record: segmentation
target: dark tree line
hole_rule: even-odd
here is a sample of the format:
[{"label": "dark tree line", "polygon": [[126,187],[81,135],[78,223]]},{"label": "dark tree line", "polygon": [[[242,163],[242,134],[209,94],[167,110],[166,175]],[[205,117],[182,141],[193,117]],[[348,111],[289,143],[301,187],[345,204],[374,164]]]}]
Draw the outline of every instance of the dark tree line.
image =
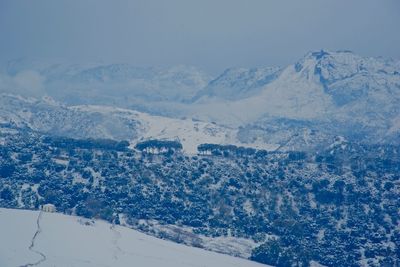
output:
[{"label": "dark tree line", "polygon": [[124,151],[129,147],[129,142],[124,140],[125,141],[117,141],[109,139],[77,139],[61,137],[44,137],[43,142],[51,146],[59,148],[70,149],[78,148],[83,149],[102,149],[109,150]]},{"label": "dark tree line", "polygon": [[200,144],[197,148],[198,152],[201,154],[208,154],[218,156],[261,156],[265,156],[269,153],[265,150],[257,150],[253,148],[243,147],[232,145],[226,145],[212,144],[206,143],[204,144]]},{"label": "dark tree line", "polygon": [[138,151],[155,152],[169,152],[178,151],[182,150],[183,146],[182,145],[179,141],[161,140],[151,139],[153,140],[148,140],[141,142],[140,142],[135,145],[135,149],[140,150]]}]

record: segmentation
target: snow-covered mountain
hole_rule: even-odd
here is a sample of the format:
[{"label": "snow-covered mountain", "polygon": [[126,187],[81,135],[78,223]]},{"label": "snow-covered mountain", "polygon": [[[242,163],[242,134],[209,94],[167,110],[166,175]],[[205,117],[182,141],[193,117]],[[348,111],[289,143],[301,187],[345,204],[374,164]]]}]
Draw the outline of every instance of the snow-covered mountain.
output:
[{"label": "snow-covered mountain", "polygon": [[[46,94],[68,106],[89,105],[93,108],[85,108],[85,114],[90,113],[96,127],[91,126],[90,131],[97,131],[96,136],[136,139],[151,137],[172,138],[187,140],[191,138],[216,142],[249,143],[252,147],[256,143],[281,145],[294,142],[304,148],[307,144],[334,139],[338,136],[370,142],[400,142],[400,61],[363,57],[348,51],[318,51],[309,53],[295,63],[283,68],[272,67],[249,69],[237,68],[229,69],[215,79],[194,68],[181,66],[168,69],[150,68],[140,68],[125,64],[106,65],[102,64],[73,65],[64,64],[14,63],[7,66],[7,75],[0,76],[0,92],[32,96],[39,98]],[[159,116],[128,119],[119,111],[99,108],[93,106],[110,106],[139,111]],[[149,130],[139,132],[135,121],[151,119],[154,123],[146,122],[141,124],[157,125],[159,131]],[[21,109],[3,104],[2,111],[10,117],[21,116]],[[57,114],[69,112],[67,116],[81,118],[83,109],[68,109],[65,105]],[[218,134],[205,133],[206,138],[198,138],[200,121],[206,122],[201,128],[213,128]],[[54,123],[47,127],[63,130],[69,125],[83,125],[78,122],[66,120],[65,125],[58,126]],[[45,117],[41,111],[40,118],[30,120],[42,122]],[[85,122],[83,128],[93,123]],[[107,129],[115,123],[114,129]],[[89,130],[83,131],[78,132],[87,134]],[[115,114],[119,114],[114,123]]]},{"label": "snow-covered mountain", "polygon": [[[296,63],[285,68],[277,74],[277,77],[265,85],[257,94],[229,102],[229,105],[220,104],[221,114],[231,113],[232,120],[253,121],[259,119],[265,115],[284,118],[297,119],[316,119],[323,120],[327,118],[336,118],[346,119],[350,117],[354,119],[354,114],[364,118],[364,121],[373,120],[375,117],[367,118],[367,114],[372,113],[376,114],[389,112],[398,114],[398,104],[400,97],[400,71],[397,62],[375,58],[364,58],[347,51],[337,52],[320,51],[310,53]],[[200,103],[196,111],[204,109],[204,105],[211,105],[207,103]],[[220,103],[213,101],[212,105],[216,108]],[[215,118],[220,115],[213,112]],[[205,114],[214,117],[209,112]],[[232,94],[236,90],[232,88]]]},{"label": "snow-covered mountain", "polygon": [[241,266],[246,267],[267,266],[258,263],[179,244],[149,236],[129,228],[110,224],[103,221],[92,220],[52,213],[41,213],[37,211],[0,209],[0,232],[3,242],[0,242],[0,266],[7,266],[106,266],[145,266],[152,267],[161,266],[165,267],[208,266],[222,267]]},{"label": "snow-covered mountain", "polygon": [[[398,131],[393,132],[388,136],[389,129],[397,129],[396,122],[400,112],[400,71],[398,62],[376,58],[365,58],[347,51],[331,52],[322,51],[310,53],[296,63],[283,69],[276,78],[264,86],[258,93],[246,98],[234,100],[222,100],[198,101],[193,107],[193,116],[205,120],[209,119],[214,121],[235,124],[240,124],[245,127],[255,127],[259,130],[266,125],[279,125],[280,120],[290,120],[306,125],[310,124],[314,127],[308,129],[326,131],[326,125],[330,125],[329,129],[330,133],[344,135],[353,135],[358,138],[363,136],[376,141],[398,140]],[[263,134],[267,135],[264,130]]]}]

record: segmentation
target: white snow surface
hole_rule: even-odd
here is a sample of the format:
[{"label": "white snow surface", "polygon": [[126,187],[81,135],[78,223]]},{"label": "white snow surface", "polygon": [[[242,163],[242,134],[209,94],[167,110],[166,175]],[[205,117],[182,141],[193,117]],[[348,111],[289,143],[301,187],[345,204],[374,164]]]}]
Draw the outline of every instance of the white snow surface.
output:
[{"label": "white snow surface", "polygon": [[230,144],[261,149],[272,150],[276,148],[276,145],[264,143],[252,143],[246,144],[242,143],[237,140],[237,133],[238,129],[220,125],[210,122],[195,120],[188,118],[183,118],[179,119],[152,115],[132,110],[105,106],[85,105],[81,106],[73,106],[71,109],[82,112],[93,113],[102,113],[126,119],[131,121],[135,121],[139,123],[139,138],[131,140],[133,146],[138,142],[145,140],[152,139],[178,140],[182,143],[184,151],[189,154],[196,154],[198,145],[203,143]]},{"label": "white snow surface", "polygon": [[88,266],[140,266],[153,267],[157,266],[170,267],[204,267],[208,266],[225,267],[233,267],[237,266],[246,267],[267,266],[243,259],[207,251],[155,238],[129,228],[112,225],[103,221],[92,221],[73,216],[69,216],[55,213],[47,213],[36,211],[6,209],[0,208],[0,266]]}]

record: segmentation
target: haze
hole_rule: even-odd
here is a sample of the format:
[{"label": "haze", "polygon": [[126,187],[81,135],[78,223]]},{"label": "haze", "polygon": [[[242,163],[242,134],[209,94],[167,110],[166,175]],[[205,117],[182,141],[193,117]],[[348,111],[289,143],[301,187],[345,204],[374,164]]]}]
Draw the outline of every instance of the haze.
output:
[{"label": "haze", "polygon": [[204,0],[200,1],[184,0],[132,0],[128,1],[80,0],[61,1],[47,0],[24,1],[0,0],[0,58],[2,62],[16,58],[59,59],[84,62],[95,61],[131,63],[140,66],[165,66],[181,64],[197,66],[211,73],[217,73],[228,67],[237,66],[266,66],[277,65],[282,66],[293,62],[308,51],[322,49],[336,50],[347,49],[365,56],[379,56],[400,58],[400,35],[397,30],[400,23],[400,2],[395,0],[376,1],[368,0],[356,0],[352,1],[340,0],[269,1],[265,0],[238,1],[234,0]]}]

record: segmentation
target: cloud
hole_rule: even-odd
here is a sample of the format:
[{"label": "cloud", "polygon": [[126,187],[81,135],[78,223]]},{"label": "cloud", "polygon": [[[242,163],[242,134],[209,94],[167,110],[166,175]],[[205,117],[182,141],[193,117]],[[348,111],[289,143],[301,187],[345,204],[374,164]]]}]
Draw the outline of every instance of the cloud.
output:
[{"label": "cloud", "polygon": [[44,77],[40,75],[37,71],[29,70],[18,72],[15,76],[11,76],[6,74],[0,74],[0,92],[7,93],[18,94],[23,96],[36,97],[41,97],[45,95],[44,85],[45,79]]}]

